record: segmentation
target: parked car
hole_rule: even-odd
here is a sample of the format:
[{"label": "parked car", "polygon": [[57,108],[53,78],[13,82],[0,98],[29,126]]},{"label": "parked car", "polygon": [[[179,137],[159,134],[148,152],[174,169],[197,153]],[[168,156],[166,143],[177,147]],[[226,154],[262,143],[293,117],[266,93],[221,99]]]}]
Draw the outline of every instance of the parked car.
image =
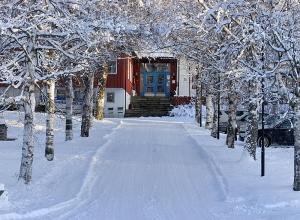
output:
[{"label": "parked car", "polygon": [[[265,122],[264,137],[264,143],[265,147],[269,147],[271,144],[286,145],[293,145],[294,143],[294,133],[293,118],[284,118],[278,119],[278,116],[271,116],[273,117],[268,117]],[[262,139],[262,130],[261,126],[259,126],[258,133],[258,142],[261,147]],[[243,135],[246,132],[242,132]],[[240,140],[241,138],[241,132],[240,135]],[[245,138],[242,135],[243,139]]]},{"label": "parked car", "polygon": [[[220,120],[219,124],[219,128],[220,132],[227,133],[228,119],[228,111],[222,111],[224,110],[220,111],[219,116]],[[236,115],[237,129],[239,129],[240,125],[244,123],[246,123],[246,121],[245,119],[248,114],[248,112],[246,111],[237,111]]]},{"label": "parked car", "polygon": [[227,133],[228,117],[227,111],[220,110],[222,111],[219,112],[219,131],[225,133]]},{"label": "parked car", "polygon": [[[246,135],[247,123],[247,116],[240,120],[239,133],[239,140],[244,141]],[[266,114],[265,117],[265,128],[266,128],[270,126],[274,123],[280,119],[280,116],[278,116],[270,115],[270,116]],[[261,128],[261,114],[259,114],[259,120],[258,118],[259,123],[258,127]]]},{"label": "parked car", "polygon": [[244,125],[246,125],[247,121],[246,121],[248,114],[248,112],[246,111],[238,111],[237,114],[237,129],[240,130],[240,127]]}]

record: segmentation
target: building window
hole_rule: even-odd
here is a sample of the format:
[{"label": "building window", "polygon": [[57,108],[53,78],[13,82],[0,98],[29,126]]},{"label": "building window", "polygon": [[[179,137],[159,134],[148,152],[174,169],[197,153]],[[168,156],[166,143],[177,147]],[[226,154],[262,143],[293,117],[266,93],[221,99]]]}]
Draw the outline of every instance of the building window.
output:
[{"label": "building window", "polygon": [[63,89],[59,89],[61,88],[57,89],[56,94],[56,99],[57,101],[61,101],[66,99],[65,92],[65,90]]},{"label": "building window", "polygon": [[108,109],[108,114],[109,116],[113,116],[114,112],[113,110],[115,109],[111,108],[108,108],[107,111]]},{"label": "building window", "polygon": [[83,100],[83,96],[84,96],[82,91],[78,90],[75,90],[74,93],[74,102],[77,103],[81,103]]},{"label": "building window", "polygon": [[114,103],[115,95],[113,92],[108,92],[107,95],[107,102]]},{"label": "building window", "polygon": [[108,64],[108,73],[111,74],[117,74],[117,61],[109,61]]}]

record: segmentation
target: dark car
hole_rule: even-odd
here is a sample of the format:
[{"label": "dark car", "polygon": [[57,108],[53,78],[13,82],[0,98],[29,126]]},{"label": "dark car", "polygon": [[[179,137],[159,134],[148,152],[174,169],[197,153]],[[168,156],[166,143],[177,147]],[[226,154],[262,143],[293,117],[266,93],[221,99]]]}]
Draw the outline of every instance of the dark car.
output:
[{"label": "dark car", "polygon": [[[279,145],[294,145],[294,129],[292,119],[284,119],[274,125],[270,126],[267,126],[264,130],[264,137],[265,135],[264,141],[264,145],[267,147],[271,146],[270,145],[275,143]],[[261,146],[262,142],[262,131],[261,127],[258,131],[258,145]]]},{"label": "dark car", "polygon": [[[224,133],[227,134],[228,120],[229,115],[228,117],[229,112],[227,111],[222,111],[222,109],[219,113],[219,131]],[[243,122],[244,123],[246,116],[247,118],[248,112],[239,110],[239,111],[236,112],[236,122],[237,128],[238,130],[240,126]]]},{"label": "dark car", "polygon": [[[238,125],[239,140],[242,141],[244,141],[246,136],[246,132],[247,126],[248,115],[246,115],[239,120],[241,121],[237,121]],[[265,128],[269,127],[273,127],[274,123],[276,123],[280,118],[280,116],[278,115],[272,115],[264,114],[265,118]],[[261,126],[261,120],[262,116],[260,113],[259,116],[258,122],[259,122],[258,127],[260,130]]]}]

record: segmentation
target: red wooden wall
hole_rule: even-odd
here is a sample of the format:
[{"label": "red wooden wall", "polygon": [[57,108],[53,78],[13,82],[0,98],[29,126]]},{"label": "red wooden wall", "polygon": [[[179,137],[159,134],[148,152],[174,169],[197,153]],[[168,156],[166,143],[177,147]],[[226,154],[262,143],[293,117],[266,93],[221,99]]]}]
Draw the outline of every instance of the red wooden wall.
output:
[{"label": "red wooden wall", "polygon": [[106,88],[121,88],[126,89],[127,93],[131,94],[132,92],[132,86],[133,88],[132,82],[128,79],[129,71],[129,65],[130,65],[132,61],[131,58],[118,58],[117,63],[117,74],[108,74],[107,82],[106,84]]},{"label": "red wooden wall", "polygon": [[[132,94],[132,90],[135,90],[137,93],[137,95],[140,95],[140,64],[143,63],[147,63],[151,62],[156,63],[170,63],[170,94],[175,94],[175,92],[177,85],[177,60],[175,59],[157,59],[153,60],[145,59],[134,59],[127,57],[121,57],[123,58],[118,58],[117,65],[117,74],[108,74],[107,82],[106,84],[106,88],[121,88],[126,89],[127,93]],[[132,77],[132,81],[130,81],[128,76],[130,70],[129,65],[132,65],[132,71],[133,75]]]}]

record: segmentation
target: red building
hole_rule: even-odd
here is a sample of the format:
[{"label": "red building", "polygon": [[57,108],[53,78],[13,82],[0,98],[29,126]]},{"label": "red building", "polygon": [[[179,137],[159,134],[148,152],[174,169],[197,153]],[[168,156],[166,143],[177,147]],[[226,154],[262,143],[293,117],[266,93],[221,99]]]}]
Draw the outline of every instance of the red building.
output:
[{"label": "red building", "polygon": [[[166,54],[153,55],[149,56],[146,54],[139,54],[138,58],[128,57],[118,58],[117,61],[109,62],[109,72],[106,86],[105,109],[105,115],[108,117],[123,117],[126,109],[129,109],[132,97],[137,96],[143,97],[144,96],[149,97],[153,96],[166,97],[172,97],[175,95],[182,95],[178,93],[179,87],[179,75],[178,60],[173,57]],[[191,95],[189,94],[181,94],[184,96]],[[184,72],[182,69],[181,74]]]},{"label": "red building", "polygon": [[[188,64],[185,59],[177,59],[166,53],[150,53],[146,54],[138,54],[134,57],[129,57],[127,56],[121,57],[114,61],[109,62],[109,72],[107,80],[105,95],[105,117],[124,117],[126,110],[131,109],[132,100],[136,97],[165,97],[168,99],[176,95],[174,104],[180,104],[189,100],[194,92],[192,85],[192,77],[189,71]],[[82,87],[80,78],[74,78],[74,113],[81,113],[83,96]],[[59,108],[63,110],[65,103],[65,86],[58,81],[56,89],[56,103]],[[44,104],[44,97],[38,89],[36,93],[37,104]],[[20,94],[20,89],[10,89],[7,94],[9,96],[16,96]],[[0,84],[0,96],[6,88],[6,85]],[[94,93],[97,94],[97,80],[95,77],[95,84]]]}]

